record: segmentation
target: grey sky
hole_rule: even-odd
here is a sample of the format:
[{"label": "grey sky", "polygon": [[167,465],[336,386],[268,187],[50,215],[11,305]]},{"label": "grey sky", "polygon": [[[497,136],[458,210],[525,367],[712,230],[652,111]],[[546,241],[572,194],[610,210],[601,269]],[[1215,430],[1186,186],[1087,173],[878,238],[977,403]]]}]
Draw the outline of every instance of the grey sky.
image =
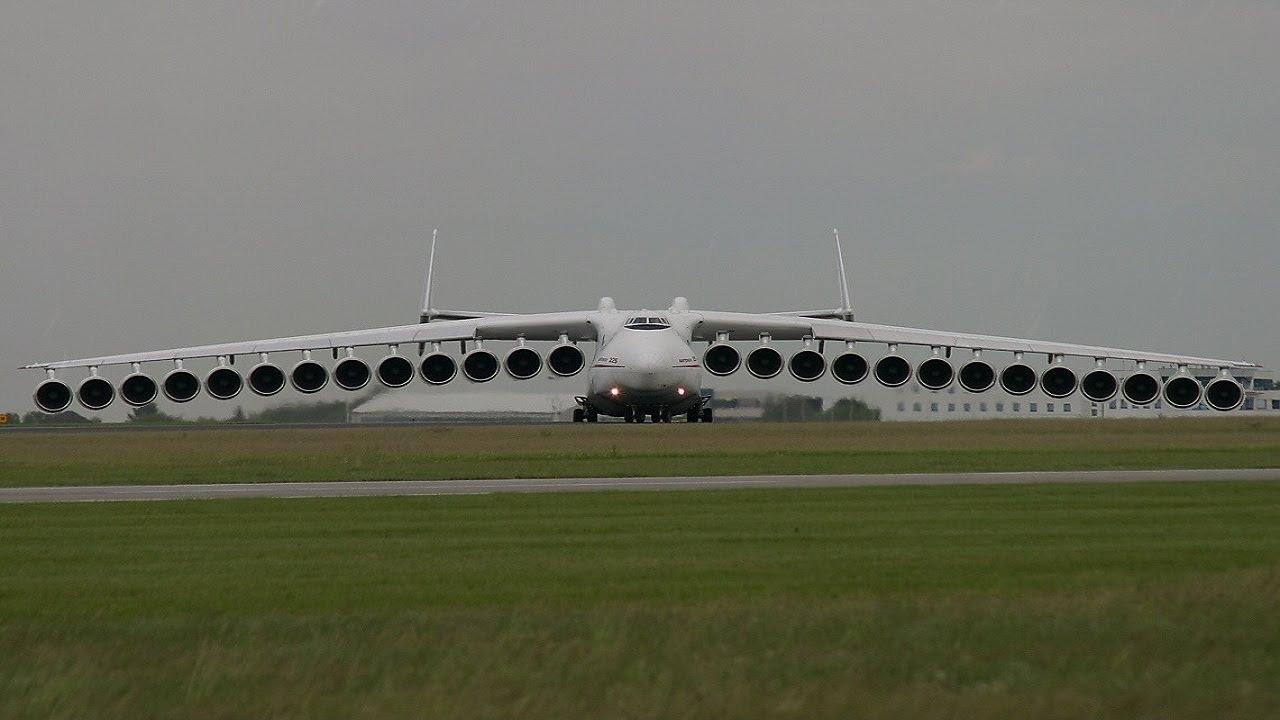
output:
[{"label": "grey sky", "polygon": [[0,40],[0,409],[28,410],[37,375],[9,369],[29,361],[401,323],[414,318],[429,228],[440,226],[438,305],[514,311],[590,307],[605,293],[627,306],[665,307],[673,295],[688,295],[695,306],[755,310],[829,306],[836,298],[828,228],[843,230],[855,305],[866,320],[1280,362],[1275,293],[1280,276],[1280,7],[1274,3],[893,3],[599,3],[479,5],[411,3],[9,3]]}]

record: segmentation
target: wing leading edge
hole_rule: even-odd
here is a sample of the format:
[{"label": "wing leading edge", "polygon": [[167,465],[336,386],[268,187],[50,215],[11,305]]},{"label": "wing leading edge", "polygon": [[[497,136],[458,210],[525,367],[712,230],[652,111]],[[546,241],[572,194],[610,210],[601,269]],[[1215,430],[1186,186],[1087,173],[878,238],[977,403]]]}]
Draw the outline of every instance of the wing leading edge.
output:
[{"label": "wing leading edge", "polygon": [[35,363],[21,368],[49,370],[90,367],[295,351],[340,349],[372,346],[443,342],[461,340],[557,340],[564,337],[572,341],[590,341],[596,339],[596,321],[592,312],[561,312],[517,315],[498,315],[490,317],[435,322],[333,333],[257,340],[96,357],[54,362]]},{"label": "wing leading edge", "polygon": [[739,340],[756,339],[764,333],[777,340],[796,340],[808,337],[819,340],[924,346],[1111,359],[1195,367],[1246,369],[1260,367],[1254,363],[1125,349],[942,331],[784,315],[706,311],[697,313],[701,318],[694,329],[694,339],[710,341],[720,336]]}]

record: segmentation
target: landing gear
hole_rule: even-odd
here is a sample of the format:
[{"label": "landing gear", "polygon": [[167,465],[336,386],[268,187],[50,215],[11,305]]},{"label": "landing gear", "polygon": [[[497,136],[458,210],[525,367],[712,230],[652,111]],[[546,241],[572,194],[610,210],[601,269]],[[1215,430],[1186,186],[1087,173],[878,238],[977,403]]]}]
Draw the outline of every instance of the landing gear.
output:
[{"label": "landing gear", "polygon": [[706,407],[701,409],[701,422],[708,423],[713,422],[713,413],[712,408]]},{"label": "landing gear", "polygon": [[579,398],[578,400],[581,406],[573,410],[573,422],[577,423],[586,422],[593,423],[598,422],[598,411],[593,407],[585,402],[585,398]]}]

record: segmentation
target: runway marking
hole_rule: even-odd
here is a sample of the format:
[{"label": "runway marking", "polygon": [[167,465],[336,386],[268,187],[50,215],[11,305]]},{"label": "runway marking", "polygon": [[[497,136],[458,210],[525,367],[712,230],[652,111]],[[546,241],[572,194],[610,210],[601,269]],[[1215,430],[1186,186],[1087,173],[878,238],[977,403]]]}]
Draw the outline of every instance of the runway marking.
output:
[{"label": "runway marking", "polygon": [[815,488],[952,485],[1053,484],[1242,481],[1280,481],[1279,469],[1249,469],[1015,472],[910,474],[883,474],[596,478],[340,481],[117,486],[80,486],[9,488],[0,489],[0,503],[97,502],[157,500],[252,498],[300,498],[471,495],[502,493],[686,490],[748,488]]}]

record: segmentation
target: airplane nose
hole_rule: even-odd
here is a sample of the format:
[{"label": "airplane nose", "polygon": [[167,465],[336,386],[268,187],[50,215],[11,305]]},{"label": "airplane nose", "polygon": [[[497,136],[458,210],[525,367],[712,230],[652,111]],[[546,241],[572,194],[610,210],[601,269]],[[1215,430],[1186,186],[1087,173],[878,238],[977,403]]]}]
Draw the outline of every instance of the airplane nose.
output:
[{"label": "airplane nose", "polygon": [[646,354],[637,357],[632,366],[637,372],[646,373],[655,373],[661,371],[664,366],[663,358],[657,354]]}]

